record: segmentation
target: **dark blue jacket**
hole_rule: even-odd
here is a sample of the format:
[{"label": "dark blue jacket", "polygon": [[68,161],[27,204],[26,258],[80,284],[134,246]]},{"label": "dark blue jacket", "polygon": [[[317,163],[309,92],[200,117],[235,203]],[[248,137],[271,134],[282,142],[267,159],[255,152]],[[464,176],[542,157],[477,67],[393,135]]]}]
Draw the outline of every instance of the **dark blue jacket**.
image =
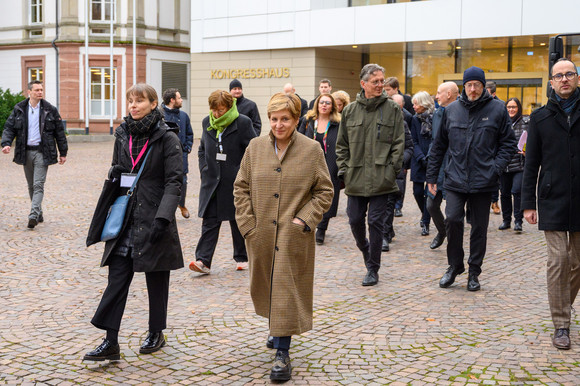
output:
[{"label": "dark blue jacket", "polygon": [[410,180],[414,182],[426,182],[426,173],[427,157],[432,139],[431,140],[431,135],[421,135],[421,122],[415,113],[413,117],[410,130],[413,141],[414,156],[411,160],[411,173]]},{"label": "dark blue jacket", "polygon": [[184,174],[188,174],[188,154],[191,152],[194,138],[189,116],[185,112],[178,109],[171,109],[163,104],[164,118],[165,122],[171,122],[177,124],[179,128],[178,136],[182,145],[183,155],[183,164]]}]

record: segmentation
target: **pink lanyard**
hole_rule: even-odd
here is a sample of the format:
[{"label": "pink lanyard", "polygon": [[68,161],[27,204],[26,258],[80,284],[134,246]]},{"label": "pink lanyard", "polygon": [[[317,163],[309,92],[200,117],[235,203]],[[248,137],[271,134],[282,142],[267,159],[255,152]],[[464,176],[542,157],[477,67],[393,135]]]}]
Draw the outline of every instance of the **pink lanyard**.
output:
[{"label": "pink lanyard", "polygon": [[148,145],[149,139],[146,142],[143,148],[138,155],[135,161],[133,158],[132,147],[132,136],[130,136],[129,148],[132,164],[133,166],[132,171],[138,163],[141,158],[146,150],[146,149]]}]

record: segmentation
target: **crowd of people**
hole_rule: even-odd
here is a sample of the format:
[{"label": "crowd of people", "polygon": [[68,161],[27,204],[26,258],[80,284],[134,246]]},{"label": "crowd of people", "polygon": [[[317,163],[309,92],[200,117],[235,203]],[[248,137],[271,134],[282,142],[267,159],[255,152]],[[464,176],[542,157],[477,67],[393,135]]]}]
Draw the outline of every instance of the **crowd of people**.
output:
[{"label": "crowd of people", "polygon": [[[499,214],[499,196],[503,218],[500,230],[510,229],[513,215],[515,232],[523,231],[523,219],[545,231],[548,250],[548,297],[555,328],[553,343],[558,349],[570,349],[570,310],[580,287],[580,204],[575,198],[580,191],[580,158],[575,153],[580,146],[580,95],[576,65],[566,58],[554,64],[551,75],[552,94],[547,105],[526,117],[519,99],[498,100],[494,83],[486,80],[484,70],[474,66],[463,71],[462,92],[454,81],[440,84],[434,98],[425,90],[410,96],[400,93],[398,79],[385,76],[385,69],[377,64],[367,64],[360,71],[360,91],[353,99],[344,91],[333,92],[330,79],[319,81],[319,95],[308,103],[298,95],[290,82],[269,100],[267,111],[270,129],[264,136],[257,104],[244,96],[241,81],[233,79],[228,90],[214,90],[208,98],[209,115],[203,119],[198,155],[200,182],[198,217],[202,218],[201,234],[189,269],[203,275],[209,275],[222,221],[230,222],[236,271],[250,269],[250,293],[257,314],[269,319],[269,334],[265,346],[277,349],[270,377],[281,382],[291,378],[290,344],[292,336],[312,329],[315,244],[323,245],[344,189],[349,226],[366,268],[361,285],[372,286],[378,284],[382,252],[388,251],[395,235],[394,218],[401,217],[408,169],[414,197],[421,213],[417,235],[429,236],[431,219],[437,232],[428,247],[436,250],[447,240],[448,266],[439,283],[440,288],[450,287],[465,270],[463,240],[466,220],[470,225],[467,290],[478,291],[486,249],[490,210]],[[191,217],[185,202],[189,154],[193,149],[193,132],[178,89],[164,90],[161,107],[154,87],[137,83],[126,92],[129,115],[116,130],[112,164],[97,205],[86,244],[98,243],[111,206],[118,196],[131,195],[118,237],[106,241],[101,266],[108,266],[108,283],[91,323],[107,333],[102,343],[84,356],[85,361],[119,360],[118,334],[131,282],[135,272],[144,272],[149,296],[149,330],[139,352],[147,355],[164,347],[170,272],[185,266],[175,216],[177,209],[185,219]],[[28,85],[29,98],[16,105],[5,126],[2,141],[2,153],[9,154],[14,144],[14,162],[23,165],[31,200],[28,228],[33,229],[44,220],[41,204],[48,165],[66,160],[67,142],[58,110],[43,99],[42,83],[35,81]]]}]

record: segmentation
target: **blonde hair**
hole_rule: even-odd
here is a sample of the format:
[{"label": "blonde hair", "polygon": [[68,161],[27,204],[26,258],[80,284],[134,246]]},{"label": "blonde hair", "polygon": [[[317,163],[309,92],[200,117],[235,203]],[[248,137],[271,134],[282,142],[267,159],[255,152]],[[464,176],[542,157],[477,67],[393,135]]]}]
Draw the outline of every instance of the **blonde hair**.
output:
[{"label": "blonde hair", "polygon": [[129,88],[126,93],[126,99],[128,99],[132,96],[136,96],[143,97],[147,99],[151,102],[158,102],[158,96],[156,90],[151,86],[145,83],[137,83]]},{"label": "blonde hair", "polygon": [[299,98],[294,94],[288,95],[284,93],[275,93],[271,98],[268,104],[267,109],[267,114],[270,119],[271,113],[286,110],[288,110],[293,119],[297,120],[300,119],[301,106],[301,102]]},{"label": "blonde hair", "polygon": [[350,102],[350,98],[349,94],[346,91],[340,90],[331,94],[334,99],[342,101],[343,105],[343,108],[347,106]]},{"label": "blonde hair", "polygon": [[412,98],[412,102],[416,102],[419,105],[423,107],[431,114],[434,110],[434,102],[432,98],[428,92],[426,91],[418,91]]},{"label": "blonde hair", "polygon": [[325,93],[318,96],[315,101],[312,109],[308,111],[306,115],[306,119],[310,119],[314,120],[318,119],[319,111],[318,112],[319,100],[323,97],[329,97],[331,101],[332,107],[329,117],[329,120],[333,122],[340,122],[341,118],[340,112],[338,113],[335,101],[331,94]]},{"label": "blonde hair", "polygon": [[233,105],[234,98],[228,91],[222,90],[217,90],[212,92],[208,98],[209,106],[211,110],[216,109],[221,105],[225,106],[229,110]]}]

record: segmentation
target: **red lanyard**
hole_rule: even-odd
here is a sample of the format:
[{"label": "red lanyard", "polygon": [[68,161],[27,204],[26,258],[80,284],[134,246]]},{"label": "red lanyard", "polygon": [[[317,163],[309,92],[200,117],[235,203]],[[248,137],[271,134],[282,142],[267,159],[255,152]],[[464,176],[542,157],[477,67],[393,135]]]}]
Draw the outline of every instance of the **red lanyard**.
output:
[{"label": "red lanyard", "polygon": [[141,158],[146,150],[146,149],[148,145],[149,139],[146,142],[143,148],[140,152],[135,160],[133,159],[132,146],[132,136],[130,136],[129,148],[132,164],[133,166],[132,171],[138,163]]}]

